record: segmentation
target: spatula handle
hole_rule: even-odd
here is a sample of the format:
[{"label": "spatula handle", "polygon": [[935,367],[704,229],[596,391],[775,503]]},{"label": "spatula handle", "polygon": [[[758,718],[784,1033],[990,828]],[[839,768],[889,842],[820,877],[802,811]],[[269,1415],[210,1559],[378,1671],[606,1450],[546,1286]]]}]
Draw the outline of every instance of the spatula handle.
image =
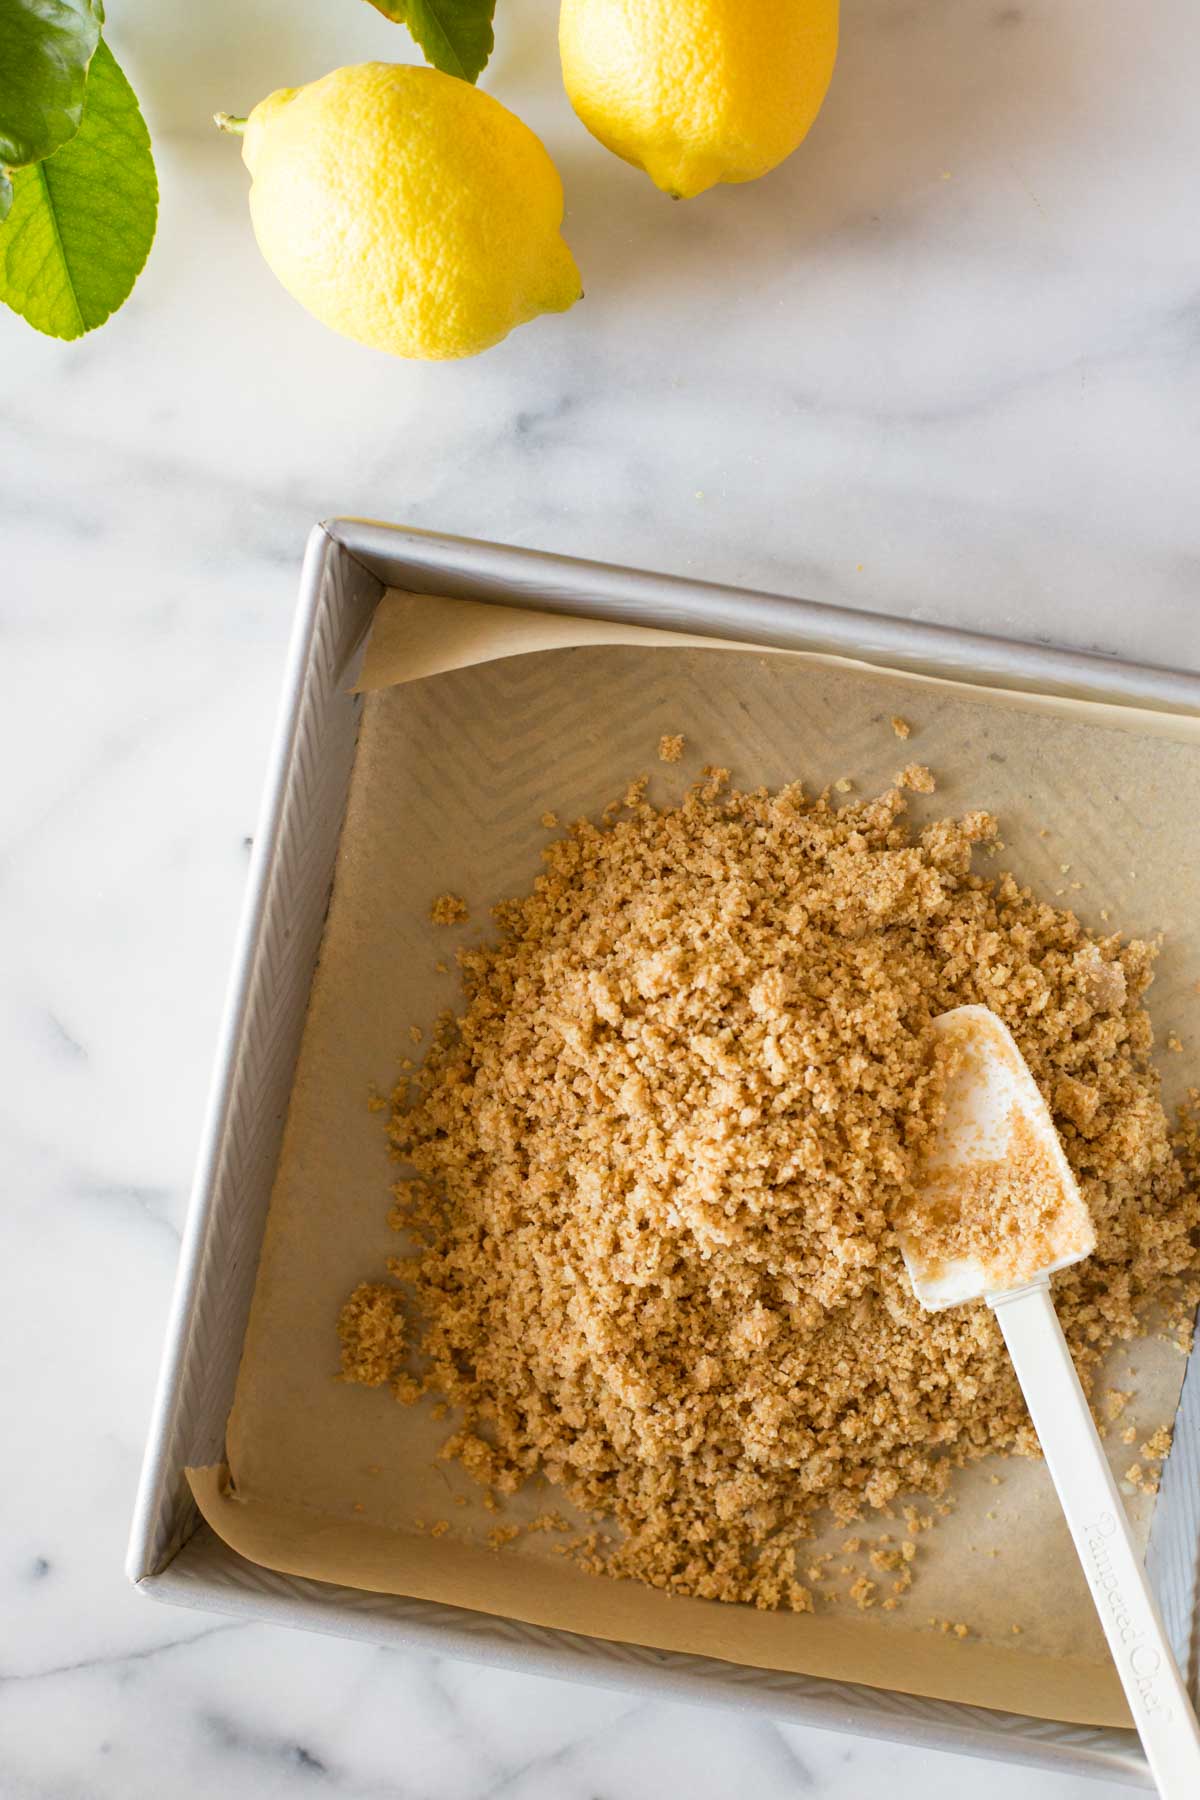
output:
[{"label": "spatula handle", "polygon": [[1200,1795],[1200,1732],[1165,1634],[1124,1509],[1050,1297],[1048,1281],[1044,1278],[1009,1295],[988,1296],[1004,1336],[1157,1787],[1164,1800],[1196,1800]]}]

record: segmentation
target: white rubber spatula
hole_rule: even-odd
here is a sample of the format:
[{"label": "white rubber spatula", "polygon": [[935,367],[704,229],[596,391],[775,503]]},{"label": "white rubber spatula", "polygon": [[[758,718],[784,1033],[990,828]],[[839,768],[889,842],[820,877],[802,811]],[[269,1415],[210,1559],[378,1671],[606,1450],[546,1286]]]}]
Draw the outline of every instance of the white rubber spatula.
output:
[{"label": "white rubber spatula", "polygon": [[1048,1275],[1087,1256],[1095,1246],[1092,1223],[1040,1093],[1007,1027],[985,1006],[961,1006],[935,1022],[946,1057],[946,1117],[923,1168],[919,1201],[901,1231],[901,1249],[918,1301],[932,1311],[982,1297],[993,1309],[1006,1343],[1157,1786],[1165,1800],[1200,1800],[1200,1732],[1163,1629],[1128,1521],[1051,1300]]}]

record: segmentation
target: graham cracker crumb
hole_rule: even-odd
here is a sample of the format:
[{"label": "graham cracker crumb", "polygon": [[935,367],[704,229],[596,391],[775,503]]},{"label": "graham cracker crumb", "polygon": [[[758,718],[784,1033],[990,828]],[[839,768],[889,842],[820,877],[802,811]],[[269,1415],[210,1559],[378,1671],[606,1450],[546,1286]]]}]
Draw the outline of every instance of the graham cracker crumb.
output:
[{"label": "graham cracker crumb", "polygon": [[661,761],[669,764],[678,763],[682,758],[685,741],[683,734],[665,734],[659,738],[658,755]]},{"label": "graham cracker crumb", "polygon": [[341,1347],[341,1378],[374,1388],[396,1380],[406,1359],[406,1327],[400,1290],[384,1284],[363,1283],[356,1288],[341,1309],[337,1326]]},{"label": "graham cracker crumb", "polygon": [[515,1524],[502,1524],[491,1528],[487,1534],[487,1540],[490,1546],[495,1550],[502,1548],[516,1540],[521,1535],[521,1527]]},{"label": "graham cracker crumb", "polygon": [[[1055,1278],[1055,1304],[1085,1385],[1111,1343],[1135,1336],[1144,1306],[1194,1282],[1199,1158],[1173,1154],[1143,1003],[1155,947],[1091,937],[1073,914],[1048,906],[1011,877],[975,874],[971,851],[997,834],[984,812],[912,829],[900,790],[837,807],[796,787],[743,794],[714,766],[679,804],[656,811],[635,781],[609,827],[582,822],[548,848],[532,892],[496,907],[497,942],[460,952],[465,1010],[429,1047],[416,1090],[399,1092],[388,1122],[392,1150],[417,1172],[395,1207],[415,1246],[405,1263],[415,1344],[429,1364],[422,1384],[395,1367],[405,1342],[394,1289],[363,1286],[350,1299],[348,1376],[401,1392],[433,1390],[456,1409],[459,1426],[442,1450],[485,1488],[484,1506],[542,1473],[585,1511],[610,1519],[621,1541],[594,1533],[562,1546],[586,1569],[638,1579],[669,1593],[808,1611],[796,1550],[821,1513],[843,1528],[919,1492],[942,1514],[953,1468],[993,1453],[1036,1454],[1036,1441],[994,1319],[983,1304],[927,1315],[915,1300],[895,1242],[894,1222],[915,1193],[922,1151],[941,1114],[932,1020],[956,1004],[987,1004],[1010,1026],[1054,1114],[1098,1233],[1096,1254]],[[929,1511],[903,1506],[909,1545],[935,1522]],[[859,1574],[850,1597],[875,1604],[877,1584]]]},{"label": "graham cracker crumb", "polygon": [[1151,1460],[1162,1461],[1169,1454],[1173,1434],[1171,1425],[1162,1425],[1140,1447],[1141,1457]]},{"label": "graham cracker crumb", "polygon": [[859,1576],[852,1584],[849,1590],[850,1598],[854,1600],[860,1610],[865,1610],[875,1605],[875,1595],[877,1591],[877,1584],[865,1576]]},{"label": "graham cracker crumb", "polygon": [[907,740],[911,734],[911,727],[908,721],[899,715],[894,715],[890,721],[892,730],[898,739]]},{"label": "graham cracker crumb", "polygon": [[924,765],[915,762],[908,765],[898,773],[895,779],[897,787],[925,794],[934,793],[936,786],[935,779],[931,771]]},{"label": "graham cracker crumb", "polygon": [[1136,1428],[1131,1424],[1122,1431],[1120,1435],[1121,1442],[1125,1444],[1132,1444],[1136,1441],[1137,1435]]},{"label": "graham cracker crumb", "polygon": [[1131,1392],[1114,1389],[1108,1389],[1104,1396],[1103,1405],[1105,1414],[1108,1420],[1115,1421],[1121,1416],[1132,1396]]},{"label": "graham cracker crumb", "polygon": [[559,824],[559,819],[556,813],[550,809],[542,813],[540,817],[540,823],[543,828],[550,830],[556,829]]},{"label": "graham cracker crumb", "polygon": [[448,926],[466,921],[469,917],[469,911],[465,900],[449,891],[438,896],[433,902],[430,909],[430,918],[434,924]]},{"label": "graham cracker crumb", "polygon": [[449,1520],[443,1518],[436,1521],[429,1527],[429,1535],[434,1538],[439,1538],[445,1535],[450,1529],[450,1524]]},{"label": "graham cracker crumb", "polygon": [[1141,1463],[1136,1462],[1125,1472],[1125,1479],[1139,1492],[1150,1496],[1158,1492],[1160,1481],[1160,1472],[1156,1470],[1143,1470]]}]

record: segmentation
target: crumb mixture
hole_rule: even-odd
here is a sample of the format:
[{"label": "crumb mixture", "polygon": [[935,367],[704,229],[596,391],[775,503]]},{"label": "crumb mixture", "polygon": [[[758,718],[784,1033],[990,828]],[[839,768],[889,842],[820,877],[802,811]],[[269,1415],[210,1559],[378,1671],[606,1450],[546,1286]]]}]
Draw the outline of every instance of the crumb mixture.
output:
[{"label": "crumb mixture", "polygon": [[[394,1153],[417,1173],[397,1183],[392,1219],[416,1248],[389,1266],[398,1286],[360,1288],[342,1318],[344,1372],[410,1399],[432,1391],[458,1408],[459,1426],[445,1447],[487,1490],[510,1493],[539,1471],[616,1532],[583,1540],[583,1564],[683,1594],[809,1610],[813,1571],[802,1547],[819,1511],[849,1523],[915,1493],[941,1496],[952,1467],[995,1451],[1033,1453],[1037,1444],[993,1316],[982,1303],[926,1314],[913,1298],[894,1233],[940,1110],[931,1054],[933,1017],[964,1002],[989,1006],[1009,1025],[1048,1103],[1097,1230],[1095,1254],[1055,1279],[1057,1308],[1085,1384],[1111,1342],[1134,1335],[1146,1303],[1195,1291],[1200,1139],[1194,1129],[1174,1153],[1150,1055],[1151,946],[1089,935],[1072,913],[1042,903],[1007,874],[995,881],[972,873],[972,847],[995,839],[995,822],[981,812],[911,830],[901,789],[839,807],[798,787],[738,794],[715,770],[679,804],[656,811],[636,781],[600,828],[583,820],[547,849],[534,892],[496,907],[497,943],[462,953],[466,1009],[437,1032],[422,1068],[397,1088],[389,1127]],[[850,1588],[857,1605],[877,1600],[868,1576]],[[901,780],[924,793],[933,779],[914,765]]]},{"label": "crumb mixture", "polygon": [[678,763],[682,758],[685,741],[683,734],[665,734],[659,739],[658,752],[659,759],[663,762],[670,764]]}]

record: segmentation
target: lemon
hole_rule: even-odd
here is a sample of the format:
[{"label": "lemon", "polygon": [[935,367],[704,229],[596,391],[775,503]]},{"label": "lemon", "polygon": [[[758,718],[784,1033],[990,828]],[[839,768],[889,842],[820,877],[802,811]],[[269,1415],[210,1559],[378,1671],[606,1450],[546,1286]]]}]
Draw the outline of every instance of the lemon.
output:
[{"label": "lemon", "polygon": [[561,234],[563,195],[558,173],[538,137],[500,103],[466,82],[425,67],[369,63],[336,71],[305,87],[275,91],[254,108],[245,125],[243,156],[253,178],[249,202],[255,235],[268,265],[292,296],[324,324],[360,342],[401,356],[440,360],[476,354],[543,312],[567,310],[582,294],[579,272]]},{"label": "lemon", "polygon": [[659,187],[678,197],[691,197],[719,182],[745,182],[765,174],[795,150],[816,118],[832,76],[838,37],[838,0],[561,0],[560,49],[566,92],[583,123],[610,151],[645,170]]}]

